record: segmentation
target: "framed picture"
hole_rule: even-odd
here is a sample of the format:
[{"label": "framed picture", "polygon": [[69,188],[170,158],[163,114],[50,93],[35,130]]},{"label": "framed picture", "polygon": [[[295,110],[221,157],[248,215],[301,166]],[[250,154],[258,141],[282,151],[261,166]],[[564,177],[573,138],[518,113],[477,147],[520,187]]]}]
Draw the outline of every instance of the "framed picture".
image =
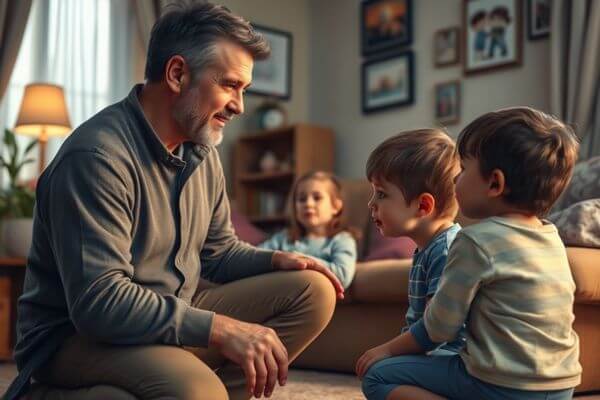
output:
[{"label": "framed picture", "polygon": [[494,69],[520,65],[522,52],[521,19],[521,2],[517,0],[463,0],[463,47],[464,51],[463,64],[465,74],[477,73]]},{"label": "framed picture", "polygon": [[292,62],[292,35],[288,32],[282,31],[253,24],[256,31],[262,34],[269,43],[271,47],[271,54],[269,58],[265,60],[255,62],[254,65],[252,79],[252,84],[248,89],[248,93],[257,95],[266,96],[283,100],[289,100],[291,96]]},{"label": "framed picture", "polygon": [[399,106],[414,104],[414,56],[412,51],[405,51],[405,52],[394,54],[364,62],[362,66],[362,108],[363,114]]},{"label": "framed picture", "polygon": [[439,124],[446,125],[457,123],[460,119],[460,81],[452,81],[440,83],[435,86],[435,119]]},{"label": "framed picture", "polygon": [[460,61],[460,28],[456,27],[452,28],[442,29],[435,32],[434,37],[434,63],[436,67],[450,66],[456,64]]},{"label": "framed picture", "polygon": [[412,22],[412,0],[367,0],[362,2],[361,7],[361,14],[360,18],[362,50],[363,55],[371,54],[383,50],[409,45],[412,43],[412,31],[413,27]]},{"label": "framed picture", "polygon": [[527,0],[527,15],[528,37],[531,40],[536,40],[548,37],[550,32],[551,10],[551,0]]}]

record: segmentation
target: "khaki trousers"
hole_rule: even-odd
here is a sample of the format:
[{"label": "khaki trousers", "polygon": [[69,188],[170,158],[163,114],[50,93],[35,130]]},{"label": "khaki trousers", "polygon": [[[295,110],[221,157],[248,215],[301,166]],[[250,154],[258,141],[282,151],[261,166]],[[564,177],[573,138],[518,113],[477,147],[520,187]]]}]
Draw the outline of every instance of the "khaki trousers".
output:
[{"label": "khaki trousers", "polygon": [[[145,345],[129,346],[98,343],[81,335],[75,335],[67,340],[49,362],[34,375],[37,382],[30,394],[31,399],[59,399],[63,400],[80,399],[205,399],[210,400],[233,399],[249,399],[242,369],[229,362],[214,349],[186,348],[163,345]],[[320,334],[331,318],[335,305],[335,291],[329,280],[322,274],[312,271],[295,271],[291,272],[275,272],[244,279],[220,286],[199,291],[193,301],[195,307],[210,310],[239,320],[261,324],[273,328],[287,348],[290,362]]]}]

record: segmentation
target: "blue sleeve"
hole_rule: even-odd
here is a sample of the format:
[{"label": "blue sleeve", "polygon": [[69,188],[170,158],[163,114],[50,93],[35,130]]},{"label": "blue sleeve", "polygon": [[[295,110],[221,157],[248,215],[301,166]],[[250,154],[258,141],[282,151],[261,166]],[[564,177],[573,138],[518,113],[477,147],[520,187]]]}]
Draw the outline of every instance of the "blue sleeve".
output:
[{"label": "blue sleeve", "polygon": [[357,247],[355,239],[351,235],[346,232],[343,232],[338,234],[333,238],[332,243],[331,255],[328,261],[320,257],[311,257],[318,260],[335,274],[342,284],[344,288],[348,288],[352,282],[355,274],[357,255]]},{"label": "blue sleeve", "polygon": [[446,264],[448,253],[445,243],[441,243],[432,249],[427,260],[427,264],[426,283],[427,287],[426,296],[431,297],[436,293],[440,279]]},{"label": "blue sleeve", "polygon": [[287,238],[287,230],[283,230],[278,232],[262,243],[256,246],[263,249],[271,250],[275,251],[276,250],[284,250],[284,245]]},{"label": "blue sleeve", "polygon": [[437,343],[432,341],[426,329],[423,318],[420,318],[417,322],[410,326],[409,330],[417,342],[423,350],[425,352],[432,350],[439,346],[442,343]]}]

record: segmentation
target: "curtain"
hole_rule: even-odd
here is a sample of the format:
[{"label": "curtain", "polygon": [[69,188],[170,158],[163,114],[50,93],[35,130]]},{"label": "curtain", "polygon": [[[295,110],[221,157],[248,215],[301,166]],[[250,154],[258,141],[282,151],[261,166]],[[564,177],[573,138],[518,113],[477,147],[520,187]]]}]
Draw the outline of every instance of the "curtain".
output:
[{"label": "curtain", "polygon": [[550,59],[551,77],[551,108],[553,113],[574,126],[577,133],[582,140],[580,159],[585,159],[600,153],[600,102],[600,0],[554,0],[552,4],[551,41],[551,55]]},{"label": "curtain", "polygon": [[[0,107],[0,126],[13,128],[17,116],[25,84],[38,81],[53,83],[63,87],[71,123],[74,128],[108,105],[124,98],[133,85],[131,66],[131,39],[134,32],[133,14],[128,1],[118,0],[35,0],[20,52],[3,101]],[[62,144],[64,138],[51,138],[48,143],[46,158],[49,163]],[[23,172],[22,180],[37,176],[36,163],[32,163]],[[25,143],[30,139],[17,135],[17,139]]]},{"label": "curtain", "polygon": [[145,51],[147,49],[150,37],[152,27],[160,15],[161,9],[170,1],[166,0],[133,0],[132,4],[136,18],[138,33]]},{"label": "curtain", "polygon": [[25,29],[31,6],[33,0],[22,0],[18,1],[8,0],[0,0],[0,60],[3,60],[0,64],[0,100],[1,100],[8,85],[12,70],[17,58],[18,53]]}]

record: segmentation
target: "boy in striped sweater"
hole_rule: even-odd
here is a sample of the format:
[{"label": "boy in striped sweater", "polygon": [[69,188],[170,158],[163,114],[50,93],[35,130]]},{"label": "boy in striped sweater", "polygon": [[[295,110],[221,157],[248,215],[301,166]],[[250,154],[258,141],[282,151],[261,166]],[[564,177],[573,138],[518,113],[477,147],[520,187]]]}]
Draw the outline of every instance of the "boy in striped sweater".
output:
[{"label": "boy in striped sweater", "polygon": [[[578,142],[572,130],[559,120],[531,108],[519,107],[487,113],[469,124],[460,134],[457,145],[462,170],[456,179],[456,194],[461,211],[465,216],[481,221],[460,231],[452,244],[438,290],[428,305],[422,319],[400,336],[383,345],[389,355],[395,355],[395,372],[379,373],[380,357],[361,358],[357,364],[357,373],[363,380],[363,390],[368,399],[548,399],[557,400],[570,399],[581,378],[578,338],[572,327],[573,319],[574,285],[564,247],[554,226],[542,219],[568,183],[577,156]],[[466,321],[466,346],[456,357],[434,357],[420,355],[454,336]]]}]

